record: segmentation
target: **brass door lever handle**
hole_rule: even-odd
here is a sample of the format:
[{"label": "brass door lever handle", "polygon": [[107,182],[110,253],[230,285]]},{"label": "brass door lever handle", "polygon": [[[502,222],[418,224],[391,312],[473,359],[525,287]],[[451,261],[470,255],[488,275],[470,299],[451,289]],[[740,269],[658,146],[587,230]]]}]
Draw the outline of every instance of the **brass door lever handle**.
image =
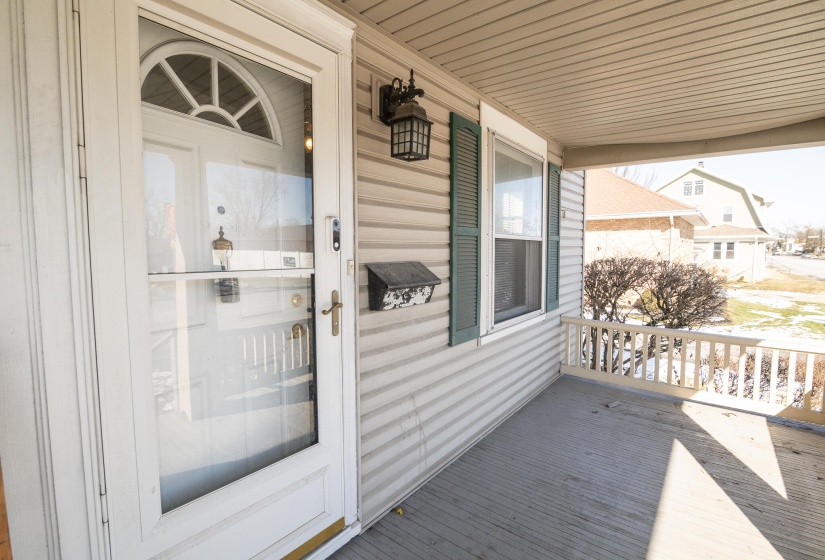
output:
[{"label": "brass door lever handle", "polygon": [[335,302],[329,309],[323,310],[322,309],[322,314],[324,315],[328,315],[334,311],[334,310],[343,308],[343,303],[339,302]]},{"label": "brass door lever handle", "polygon": [[339,301],[339,294],[337,290],[332,290],[332,306],[328,309],[322,310],[322,314],[326,316],[327,315],[332,314],[332,336],[338,336],[340,328],[340,324],[339,309],[343,308],[343,303]]}]

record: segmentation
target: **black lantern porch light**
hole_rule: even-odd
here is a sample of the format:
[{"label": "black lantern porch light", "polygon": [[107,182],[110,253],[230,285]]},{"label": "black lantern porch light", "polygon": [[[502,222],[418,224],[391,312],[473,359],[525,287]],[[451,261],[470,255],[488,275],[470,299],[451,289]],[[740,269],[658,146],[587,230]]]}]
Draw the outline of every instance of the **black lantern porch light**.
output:
[{"label": "black lantern porch light", "polygon": [[391,157],[407,161],[425,160],[429,159],[430,143],[430,135],[432,122],[428,120],[426,112],[416,101],[415,97],[424,95],[424,90],[415,87],[413,70],[411,70],[409,84],[404,86],[402,80],[398,78],[393,79],[391,84],[380,87],[380,111],[379,118],[385,124],[391,127]]}]

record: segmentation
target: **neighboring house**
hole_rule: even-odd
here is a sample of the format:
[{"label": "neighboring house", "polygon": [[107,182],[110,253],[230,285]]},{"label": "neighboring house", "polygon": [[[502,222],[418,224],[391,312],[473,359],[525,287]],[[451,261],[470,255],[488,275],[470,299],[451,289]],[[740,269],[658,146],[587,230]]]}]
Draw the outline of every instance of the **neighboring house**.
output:
[{"label": "neighboring house", "polygon": [[[696,56],[682,56],[665,36],[648,36],[637,26],[668,21],[674,30],[715,12],[697,5],[534,2],[427,2],[307,0],[12,0],[0,3],[0,123],[0,166],[4,206],[1,279],[4,290],[0,354],[0,458],[14,559],[299,558],[329,539],[321,557],[372,524],[558,378],[567,350],[561,316],[581,317],[585,169],[727,150],[733,135],[746,135],[749,150],[825,141],[818,102],[807,112],[774,93],[770,112],[749,91],[737,106],[743,116],[707,117],[709,97],[690,110],[669,100],[697,85]],[[426,95],[389,129],[381,102],[383,85],[409,86],[411,71]],[[421,303],[382,311],[371,310],[371,295],[381,287],[368,266],[381,262],[395,270],[396,303]],[[724,15],[744,35],[762,7]],[[763,30],[756,26],[741,56],[764,55]],[[686,51],[718,46],[704,31]],[[662,64],[667,66],[669,85],[648,86]],[[752,67],[747,83],[775,80],[773,65],[766,77]],[[712,96],[730,103],[724,78]],[[627,80],[643,89],[625,94],[618,86]],[[436,286],[427,304],[421,278]],[[765,22],[782,9],[771,4]]]},{"label": "neighboring house", "polygon": [[589,261],[600,258],[618,256],[640,256],[672,262],[694,263],[694,228],[709,225],[702,213],[695,208],[644,187],[618,175],[609,169],[587,170],[585,258]]},{"label": "neighboring house", "polygon": [[754,193],[746,187],[709,171],[700,164],[682,173],[661,187],[657,191],[699,209],[709,222],[709,226],[695,231],[696,261],[699,265],[712,267],[732,280],[742,280],[748,282],[758,282],[764,279],[767,255],[767,243],[774,239],[766,230],[767,210],[774,202]]}]

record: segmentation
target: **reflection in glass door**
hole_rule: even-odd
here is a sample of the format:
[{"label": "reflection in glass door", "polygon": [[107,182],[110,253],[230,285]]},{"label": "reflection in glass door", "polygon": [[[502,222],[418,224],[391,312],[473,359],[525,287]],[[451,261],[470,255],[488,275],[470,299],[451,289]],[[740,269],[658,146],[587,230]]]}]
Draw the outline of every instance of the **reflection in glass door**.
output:
[{"label": "reflection in glass door", "polygon": [[234,55],[147,20],[140,21],[145,207],[152,342],[152,377],[160,468],[161,507],[163,514],[313,445],[318,441],[314,325],[314,260],[311,112],[311,84]]}]

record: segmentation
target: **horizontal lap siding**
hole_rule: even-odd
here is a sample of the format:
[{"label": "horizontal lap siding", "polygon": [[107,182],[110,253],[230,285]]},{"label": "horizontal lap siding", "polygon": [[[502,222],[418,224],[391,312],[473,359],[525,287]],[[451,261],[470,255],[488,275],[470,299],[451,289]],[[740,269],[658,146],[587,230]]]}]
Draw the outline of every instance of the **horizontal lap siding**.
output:
[{"label": "horizontal lap siding", "polygon": [[[478,123],[479,100],[438,83],[437,74],[422,63],[416,66],[416,84],[427,92],[421,103],[433,123],[431,158],[426,162],[403,163],[389,158],[389,128],[371,118],[371,76],[378,75],[385,84],[395,75],[406,79],[410,69],[391,54],[360,37],[357,47],[356,82],[358,256],[359,310],[359,372],[362,521],[367,526],[553,379],[559,370],[561,340],[557,316],[561,313],[579,315],[581,297],[583,178],[565,173],[562,180],[562,206],[567,208],[567,218],[562,220],[560,308],[550,320],[482,347],[472,341],[449,348],[449,228],[450,212],[449,153],[449,113],[453,111]],[[376,313],[368,310],[367,262],[420,260],[443,281],[435,290],[430,304]],[[549,155],[558,162],[558,150],[554,147]]]}]

